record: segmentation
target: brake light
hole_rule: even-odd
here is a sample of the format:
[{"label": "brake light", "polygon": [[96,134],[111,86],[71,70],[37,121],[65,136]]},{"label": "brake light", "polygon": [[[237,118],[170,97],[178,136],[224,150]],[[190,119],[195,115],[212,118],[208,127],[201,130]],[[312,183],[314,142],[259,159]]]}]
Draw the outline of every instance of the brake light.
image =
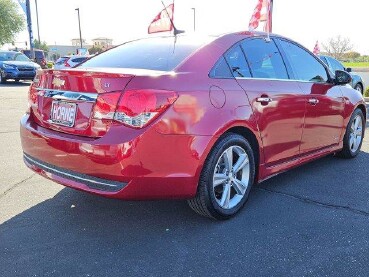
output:
[{"label": "brake light", "polygon": [[112,120],[114,119],[114,115],[118,101],[121,95],[121,92],[116,92],[112,93],[108,93],[100,94],[97,99],[94,109],[93,117],[94,119],[105,120]]},{"label": "brake light", "polygon": [[71,67],[69,63],[68,62],[70,58],[66,59],[64,62],[64,66],[67,67]]},{"label": "brake light", "polygon": [[170,105],[174,103],[178,96],[175,92],[163,90],[152,90],[132,90],[124,92],[123,95],[120,93],[105,93],[98,96],[94,109],[93,118],[96,119],[112,121],[118,122],[130,127],[137,128],[142,128],[148,124],[166,110]]},{"label": "brake light", "polygon": [[124,124],[130,127],[138,128],[142,128],[166,110],[170,105],[174,103],[177,98],[176,92],[171,91],[159,90],[132,90],[124,93],[119,102],[114,116],[114,120]]}]

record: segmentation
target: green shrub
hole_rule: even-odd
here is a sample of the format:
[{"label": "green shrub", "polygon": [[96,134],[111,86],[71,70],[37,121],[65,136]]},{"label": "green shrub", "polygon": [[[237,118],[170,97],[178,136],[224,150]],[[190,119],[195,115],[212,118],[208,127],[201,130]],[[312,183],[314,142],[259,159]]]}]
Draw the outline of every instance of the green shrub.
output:
[{"label": "green shrub", "polygon": [[48,69],[53,68],[54,63],[50,61],[48,61],[47,64],[47,68],[50,68]]},{"label": "green shrub", "polygon": [[369,97],[369,88],[367,88],[364,93],[365,98],[366,97]]}]

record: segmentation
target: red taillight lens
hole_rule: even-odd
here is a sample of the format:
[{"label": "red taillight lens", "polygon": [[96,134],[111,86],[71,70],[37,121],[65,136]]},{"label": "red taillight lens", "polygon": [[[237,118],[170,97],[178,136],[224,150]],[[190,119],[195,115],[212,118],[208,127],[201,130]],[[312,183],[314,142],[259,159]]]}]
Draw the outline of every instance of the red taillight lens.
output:
[{"label": "red taillight lens", "polygon": [[114,120],[122,123],[131,127],[137,128],[141,128],[150,123],[154,119],[166,110],[170,105],[174,103],[177,98],[176,93],[172,91],[158,90],[132,90],[124,93],[119,102],[115,113]]},{"label": "red taillight lens", "polygon": [[132,90],[122,93],[105,93],[98,96],[97,101],[95,105],[93,117],[94,119],[107,120],[112,120],[134,128],[141,128],[145,126],[162,113],[172,104],[174,103],[178,96],[175,92],[163,90]]},{"label": "red taillight lens", "polygon": [[97,99],[94,109],[93,117],[94,119],[109,120],[113,120],[118,101],[121,95],[121,92],[114,92],[112,93],[108,93],[100,94]]},{"label": "red taillight lens", "polygon": [[64,66],[67,67],[71,67],[68,62],[69,60],[70,59],[66,59],[64,62]]}]

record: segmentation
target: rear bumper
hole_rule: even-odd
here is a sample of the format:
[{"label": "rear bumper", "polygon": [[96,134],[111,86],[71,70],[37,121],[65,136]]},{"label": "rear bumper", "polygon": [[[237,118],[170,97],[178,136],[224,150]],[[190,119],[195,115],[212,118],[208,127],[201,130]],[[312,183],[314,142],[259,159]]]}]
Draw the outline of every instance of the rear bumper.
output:
[{"label": "rear bumper", "polygon": [[33,122],[32,115],[26,114],[21,120],[21,138],[25,164],[32,170],[45,177],[63,185],[102,196],[131,200],[166,199],[182,199],[191,198],[196,194],[198,179],[208,144],[210,143],[211,137],[205,136],[179,135],[164,135],[157,133],[154,129],[149,127],[143,132],[124,127],[112,127],[104,137],[96,139],[74,136],[43,128]]}]

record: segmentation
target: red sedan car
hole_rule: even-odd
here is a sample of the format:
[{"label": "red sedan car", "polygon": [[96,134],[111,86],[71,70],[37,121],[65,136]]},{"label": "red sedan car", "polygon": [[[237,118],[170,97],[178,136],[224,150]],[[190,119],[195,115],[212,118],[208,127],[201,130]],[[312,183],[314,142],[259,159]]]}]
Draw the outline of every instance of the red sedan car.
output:
[{"label": "red sedan car", "polygon": [[216,37],[203,38],[186,36],[151,38],[129,42],[92,58],[76,68],[65,70],[48,70],[38,74],[29,91],[29,109],[21,120],[21,137],[26,165],[39,174],[63,185],[102,196],[131,200],[162,199],[187,199],[191,208],[202,215],[218,219],[226,219],[238,212],[246,202],[252,185],[296,166],[332,153],[347,158],[352,158],[359,154],[364,135],[366,116],[365,103],[361,94],[347,85],[352,80],[348,73],[338,70],[333,77],[321,60],[300,45],[286,38],[274,35],[268,39],[264,33],[239,32]]}]

